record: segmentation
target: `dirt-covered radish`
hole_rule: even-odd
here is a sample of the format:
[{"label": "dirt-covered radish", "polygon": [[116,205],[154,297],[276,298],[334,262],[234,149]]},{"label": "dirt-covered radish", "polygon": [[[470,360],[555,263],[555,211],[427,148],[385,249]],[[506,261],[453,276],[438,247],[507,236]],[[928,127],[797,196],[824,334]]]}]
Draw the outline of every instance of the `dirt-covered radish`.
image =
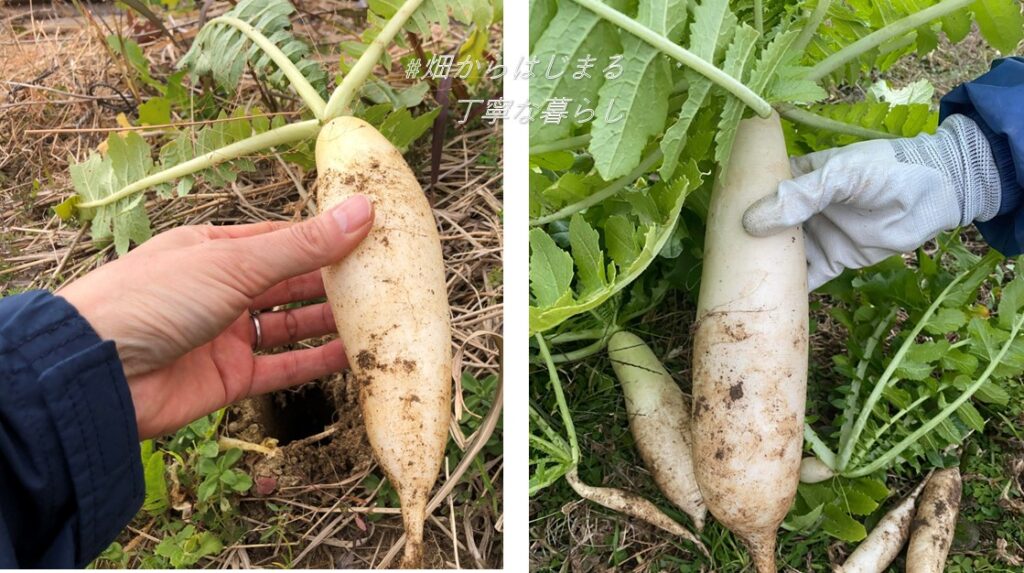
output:
[{"label": "dirt-covered radish", "polygon": [[744,211],[755,201],[775,191],[779,182],[791,176],[780,120],[775,114],[766,119],[754,118],[741,121],[729,167],[715,183],[708,214],[702,280],[699,296],[693,359],[693,433],[695,474],[709,512],[745,542],[759,572],[775,571],[776,531],[793,502],[799,480],[808,354],[808,311],[806,262],[802,235],[798,227],[767,238],[755,238],[744,232],[741,222]]},{"label": "dirt-covered radish", "polygon": [[917,504],[918,508],[910,527],[910,540],[907,551],[907,573],[938,573],[944,570],[945,562],[953,539],[962,491],[962,483],[959,469],[955,467],[936,471],[928,481]]},{"label": "dirt-covered radish", "polygon": [[835,573],[883,573],[899,553],[906,541],[912,520],[914,516],[915,504],[925,482],[921,482],[911,494],[884,515],[868,536],[850,555],[843,564],[835,569]]},{"label": "dirt-covered radish", "polygon": [[666,498],[690,516],[697,530],[703,530],[706,511],[694,474],[691,453],[690,405],[677,385],[649,347],[638,336],[621,330],[609,339],[608,350],[613,368],[623,388],[630,427],[643,461],[659,488]]},{"label": "dirt-covered radish", "polygon": [[419,567],[422,563],[422,534],[428,495],[437,478],[447,442],[451,395],[451,348],[450,317],[441,245],[433,214],[424,193],[398,150],[370,124],[352,117],[343,117],[330,121],[320,132],[316,146],[319,209],[325,210],[355,194],[367,195],[375,206],[375,224],[368,237],[344,261],[323,270],[327,294],[358,385],[368,438],[377,460],[399,495],[407,537],[403,567]]}]

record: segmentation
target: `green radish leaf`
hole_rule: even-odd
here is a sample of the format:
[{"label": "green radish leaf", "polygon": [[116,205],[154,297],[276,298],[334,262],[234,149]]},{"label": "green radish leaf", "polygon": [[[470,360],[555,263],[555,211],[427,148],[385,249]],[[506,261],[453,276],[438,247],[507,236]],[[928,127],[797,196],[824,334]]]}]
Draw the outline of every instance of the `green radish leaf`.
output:
[{"label": "green radish leaf", "polygon": [[607,280],[605,275],[604,254],[600,247],[600,238],[598,233],[580,214],[572,216],[569,226],[569,239],[571,247],[572,256],[576,264],[581,296],[586,296],[603,288],[607,285]]},{"label": "green radish leaf", "polygon": [[164,455],[162,451],[154,448],[153,440],[145,440],[140,445],[145,487],[145,498],[143,504],[143,510],[155,515],[161,514],[166,511],[170,504],[168,489],[165,474],[165,467]]},{"label": "green radish leaf", "polygon": [[[114,194],[126,185],[143,177],[151,171],[153,165],[148,144],[137,133],[129,132],[124,137],[114,132],[107,139],[107,154],[102,157],[91,151],[86,161],[70,166],[70,172],[73,184],[82,202],[102,200]],[[138,195],[121,199],[107,206],[85,210],[82,215],[92,221],[92,236],[98,240],[113,239],[118,254],[127,253],[131,241],[139,245],[151,236],[149,220],[144,207],[144,196]]]},{"label": "green radish leaf", "polygon": [[982,385],[974,395],[977,399],[983,402],[1004,406],[1009,403],[1010,397],[1007,391],[993,381],[989,381]]},{"label": "green radish leaf", "polygon": [[[450,25],[450,18],[465,24],[475,23],[485,28],[495,21],[495,16],[500,14],[498,8],[489,0],[424,0],[405,26],[406,30],[424,36],[430,36],[430,28],[432,24],[438,24],[445,33]],[[369,0],[368,5],[374,16],[379,19],[390,19],[403,4],[402,0]]]},{"label": "green radish leaf", "polygon": [[809,531],[820,519],[825,507],[823,503],[806,513],[799,515],[790,514],[782,524],[782,527],[788,531],[801,532]]},{"label": "green radish leaf", "polygon": [[957,11],[943,17],[941,20],[942,29],[951,43],[957,44],[961,41],[970,33],[972,21],[970,15],[967,11]]},{"label": "green radish leaf", "polygon": [[1019,0],[976,0],[971,6],[982,35],[990,45],[1006,55],[1014,54],[1018,45],[1024,37],[1024,16],[1021,12],[1021,6]]},{"label": "green radish leaf", "polygon": [[640,254],[642,246],[637,235],[637,227],[630,219],[622,215],[613,215],[607,219],[604,226],[606,242],[609,254],[613,261],[621,267],[636,259]]},{"label": "green radish leaf", "polygon": [[77,205],[81,198],[79,195],[72,195],[54,207],[54,213],[59,217],[61,221],[67,221],[73,218],[77,209]]},{"label": "green radish leaf", "polygon": [[[222,24],[203,26],[189,50],[178,63],[178,67],[190,70],[193,78],[209,74],[225,90],[232,91],[236,88],[246,66],[276,86],[284,87],[289,84],[284,74],[263,50],[251,42],[242,32],[231,26]],[[308,57],[310,53],[310,47],[291,33],[291,16],[296,10],[288,0],[242,0],[223,15],[234,17],[247,23],[259,31],[287,55],[300,72],[321,95],[326,95],[327,73],[321,65]]]},{"label": "green radish leaf", "polygon": [[[257,118],[250,120],[242,118],[247,112],[240,107],[231,117],[221,111],[216,121],[194,131],[183,131],[160,149],[160,167],[165,169],[186,161],[203,154],[208,153],[266,130],[270,125],[256,112]],[[177,185],[166,184],[155,187],[161,197],[183,196],[189,192],[200,177],[208,184],[216,188],[225,186],[235,181],[240,173],[255,171],[255,164],[250,158],[240,158],[233,161],[223,163],[180,179]]]},{"label": "green radish leaf", "polygon": [[[531,56],[543,68],[536,71],[530,81],[530,103],[543,113],[550,101],[560,98],[569,98],[572,104],[597,105],[599,90],[606,80],[601,69],[591,69],[588,77],[573,78],[576,64],[581,58],[591,57],[596,62],[608,62],[611,56],[622,52],[618,34],[615,28],[595,14],[570,0],[559,0],[557,13],[550,22],[548,27],[538,40]],[[574,105],[569,105],[569,115],[556,123],[553,118],[549,121],[539,117],[530,126],[530,144],[536,144],[554,141],[568,136],[574,124]],[[613,7],[621,8],[621,2],[609,2]],[[551,75],[545,72],[549,64],[553,67]]]},{"label": "green radish leaf", "polygon": [[787,59],[792,57],[789,51],[799,35],[798,31],[792,30],[778,33],[772,40],[760,53],[751,73],[747,86],[757,93],[764,93],[771,83],[780,81],[780,71]]},{"label": "green radish leaf", "polygon": [[556,151],[544,153],[534,154],[530,155],[531,166],[533,166],[554,171],[565,171],[573,167],[575,160],[575,156],[572,152],[566,151]]},{"label": "green radish leaf", "polygon": [[889,496],[889,491],[884,482],[868,477],[854,479],[850,481],[850,487],[855,490],[860,492],[877,502],[884,500]]},{"label": "green radish leaf", "polygon": [[[598,93],[599,101],[592,130],[590,150],[599,173],[606,179],[613,179],[631,172],[641,162],[641,155],[649,140],[663,131],[668,113],[668,99],[663,95],[672,89],[672,70],[669,61],[660,51],[633,35],[627,33],[622,39],[623,50],[622,75],[616,79],[606,81]],[[640,4],[637,21],[674,42],[681,36],[687,13],[684,0],[651,0]]]},{"label": "green radish leaf", "polygon": [[138,107],[139,119],[139,123],[143,125],[163,125],[171,123],[171,104],[169,100],[163,97],[153,97]]},{"label": "green radish leaf", "polygon": [[[732,37],[736,23],[736,17],[729,9],[728,0],[705,0],[693,8],[694,16],[690,28],[689,49],[696,56],[713,64],[716,60],[716,53],[724,52],[726,46]],[[713,84],[703,76],[687,69],[685,76],[689,83],[686,99],[675,120],[665,133],[660,144],[664,157],[659,173],[665,181],[673,176],[681,154],[686,145],[688,132],[697,113],[703,106]]]},{"label": "green radish leaf", "polygon": [[[683,203],[690,192],[701,184],[702,175],[694,161],[684,167],[682,176],[669,183],[659,183],[647,189],[626,190],[586,212],[587,225],[582,225],[583,217],[578,215],[570,223],[569,231],[572,256],[558,246],[549,234],[538,228],[531,229],[531,282],[534,298],[530,311],[530,332],[543,332],[576,315],[596,308],[629,285],[653,262],[671,236],[679,218]],[[609,261],[600,249],[600,230],[605,233],[605,244],[609,244],[608,233],[614,232],[615,253]],[[629,217],[628,226],[618,219],[609,226],[602,223],[613,217]],[[634,248],[630,248],[629,239],[623,235],[631,230]],[[575,276],[576,289],[570,288]]]},{"label": "green radish leaf", "polygon": [[541,229],[536,228],[530,231],[531,267],[531,287],[536,304],[541,308],[549,307],[563,300],[566,294],[571,295],[570,287],[573,276],[573,260],[571,256],[555,244],[552,238]]},{"label": "green radish leaf", "polygon": [[942,356],[940,361],[943,369],[950,371],[954,371],[969,375],[974,373],[977,369],[979,363],[977,357],[958,350],[949,350]]},{"label": "green radish leaf", "polygon": [[932,317],[926,325],[924,329],[926,332],[937,335],[941,335],[958,330],[969,321],[967,313],[958,308],[940,308]]},{"label": "green radish leaf", "polygon": [[439,107],[414,118],[407,107],[392,113],[382,122],[378,128],[381,134],[388,138],[391,143],[403,153],[407,151],[408,147],[430,129],[440,111]]},{"label": "green radish leaf", "polygon": [[855,542],[863,540],[867,534],[865,527],[840,508],[834,505],[826,505],[823,512],[824,518],[822,525],[823,529],[832,536],[847,542]]},{"label": "green radish leaf", "polygon": [[880,504],[870,496],[856,489],[851,488],[843,490],[842,507],[852,515],[863,516],[869,515],[876,510]]},{"label": "green radish leaf", "polygon": [[[1007,353],[1004,357],[1002,362],[996,368],[992,375],[993,378],[1015,380],[1024,373],[1024,337],[1018,336],[1010,345]],[[1002,333],[1005,331],[997,331]]]},{"label": "green radish leaf", "polygon": [[957,410],[957,417],[969,428],[979,432],[984,430],[985,420],[971,402],[967,401],[962,404]]},{"label": "green radish leaf", "polygon": [[601,187],[608,184],[596,174],[582,174],[574,172],[568,172],[540,192],[547,211],[552,212],[557,210],[564,206],[584,199]]},{"label": "green radish leaf", "polygon": [[532,53],[535,45],[554,16],[557,10],[557,0],[530,0],[529,13],[529,47]]},{"label": "green radish leaf", "polygon": [[993,328],[988,321],[979,317],[971,319],[968,324],[967,329],[971,336],[971,346],[975,353],[987,359],[993,358],[998,351],[1001,343],[1005,338],[1005,334]]},{"label": "green radish leaf", "polygon": [[1024,275],[1017,274],[1015,278],[1008,284],[1004,288],[998,306],[998,323],[1000,328],[1007,330],[1011,328],[1013,321],[1020,310],[1024,305]]},{"label": "green radish leaf", "polygon": [[[715,161],[719,164],[720,178],[726,172],[738,126],[746,109],[745,105],[737,98],[729,97],[723,110],[715,139]],[[736,32],[725,56],[724,71],[733,77],[741,80],[744,78],[748,62],[758,36],[756,30],[742,23]]]}]

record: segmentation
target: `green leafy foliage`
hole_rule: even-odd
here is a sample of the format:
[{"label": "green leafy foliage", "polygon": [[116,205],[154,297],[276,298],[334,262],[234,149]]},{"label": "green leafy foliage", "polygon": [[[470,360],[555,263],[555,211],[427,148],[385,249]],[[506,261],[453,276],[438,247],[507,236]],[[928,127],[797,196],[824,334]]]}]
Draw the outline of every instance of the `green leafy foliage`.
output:
[{"label": "green leafy foliage", "polygon": [[[687,164],[677,178],[670,182],[630,189],[602,202],[585,213],[573,215],[567,226],[560,223],[552,226],[554,233],[537,228],[530,231],[531,265],[531,290],[530,327],[533,332],[546,331],[572,316],[595,308],[631,283],[654,261],[670,238],[687,195],[701,183],[702,176],[695,163]],[[555,181],[540,176],[533,181],[539,186],[548,184],[536,192],[543,201],[556,208],[572,200],[575,195],[588,193],[600,178],[572,172]]]},{"label": "green leafy foliage", "polygon": [[[848,124],[866,128],[900,137],[909,137],[922,133],[934,133],[938,125],[938,111],[933,109],[927,104],[894,105],[884,102],[862,101],[854,103],[832,103],[813,106],[808,110],[816,114]],[[786,121],[784,127],[789,154],[800,155],[819,150],[842,146],[864,140],[859,136],[817,129]]]},{"label": "green leafy foliage", "polygon": [[[622,38],[622,75],[613,81],[606,81],[598,92],[598,104],[592,132],[592,143],[589,149],[594,159],[597,171],[607,180],[627,174],[639,163],[641,154],[649,139],[663,132],[668,112],[668,98],[663,96],[672,90],[672,68],[667,58],[656,49],[635,36],[625,34]],[[640,3],[637,21],[674,41],[682,36],[687,13],[684,0],[658,0]]]},{"label": "green leafy foliage", "polygon": [[162,451],[155,449],[153,440],[146,440],[141,443],[141,456],[144,475],[145,489],[145,496],[143,507],[145,511],[155,514],[160,514],[167,510],[170,504],[169,496],[165,474],[166,470],[165,456]]},{"label": "green leafy foliage", "polygon": [[358,114],[365,120],[376,128],[400,151],[405,152],[411,143],[420,138],[433,124],[441,109],[436,108],[426,113],[413,117],[409,109],[403,106],[396,109],[389,103],[382,103],[370,107]]},{"label": "green leafy foliage", "polygon": [[866,527],[857,519],[869,516],[881,509],[880,505],[890,494],[884,482],[869,477],[852,479],[838,478],[815,484],[800,484],[797,498],[784,524],[786,529],[808,533],[820,528],[830,535],[848,542],[856,542],[866,538]]},{"label": "green leafy foliage", "polygon": [[222,455],[214,448],[206,448],[200,451],[200,457],[197,467],[198,473],[202,480],[197,488],[197,499],[200,504],[208,503],[212,500],[218,500],[222,511],[230,510],[230,500],[225,494],[232,492],[245,493],[252,487],[253,483],[248,474],[231,468],[242,458],[242,450],[235,448],[229,449]]},{"label": "green leafy foliage", "polygon": [[[159,164],[154,164],[150,145],[135,132],[113,133],[105,140],[105,153],[90,152],[86,160],[70,167],[72,182],[77,193],[76,200],[62,205],[57,212],[65,217],[70,216],[75,203],[103,200],[117,193],[127,186],[158,170],[167,168],[262,132],[280,124],[280,119],[271,120],[259,114],[250,119],[244,118],[245,111],[240,108],[232,118],[223,113],[216,121],[195,131],[187,130],[178,132],[160,151]],[[148,239],[152,233],[148,216],[145,209],[145,193],[137,193],[100,207],[83,209],[83,217],[91,220],[91,229],[94,239],[101,241],[112,239],[118,254],[124,254],[132,243],[140,244]],[[255,170],[255,166],[251,159],[243,158],[236,161],[221,163],[191,176],[181,178],[175,187],[163,184],[157,188],[159,194],[164,197],[185,195],[192,189],[197,177],[202,176],[212,186],[222,186],[236,180],[239,173]]]},{"label": "green leafy foliage", "polygon": [[194,566],[204,557],[220,553],[223,548],[223,543],[213,534],[209,532],[198,531],[194,525],[186,525],[177,532],[161,540],[155,550],[155,555],[165,559],[168,566],[175,568],[186,568]]},{"label": "green leafy foliage", "polygon": [[[698,57],[713,64],[716,60],[716,53],[724,53],[724,47],[728,43],[735,28],[736,20],[735,16],[729,9],[727,0],[706,0],[695,7],[690,34],[690,50]],[[660,144],[665,158],[660,169],[660,175],[664,178],[670,177],[674,174],[680,153],[684,149],[688,132],[694,118],[703,105],[713,86],[710,80],[694,72],[687,71],[684,75],[689,84],[686,98],[673,124],[668,128]]]},{"label": "green leafy foliage", "polygon": [[975,19],[982,34],[989,44],[1006,55],[1017,53],[1017,48],[1024,36],[1024,15],[1022,15],[1020,3],[1014,0],[976,0],[971,6]]},{"label": "green leafy foliage", "polygon": [[[81,200],[85,202],[100,200],[112,195],[127,185],[145,176],[153,167],[149,145],[136,133],[130,132],[123,137],[117,134],[111,134],[106,141],[107,154],[101,155],[91,151],[85,161],[71,166],[70,171],[73,184]],[[130,242],[142,243],[152,235],[145,207],[143,194],[121,199],[107,206],[83,213],[92,222],[91,227],[93,237],[98,240],[112,239],[118,253],[127,252]]]},{"label": "green leafy foliage", "polygon": [[[223,89],[230,90],[236,88],[246,65],[256,73],[267,78],[273,84],[282,87],[288,84],[284,74],[264,51],[250,41],[240,30],[225,24],[203,26],[190,49],[177,65],[189,70],[194,77],[209,74]],[[302,74],[321,94],[325,93],[327,73],[316,61],[309,58],[310,47],[292,34],[290,16],[296,10],[288,0],[242,0],[224,15],[242,20],[263,34],[289,58]]]},{"label": "green leafy foliage", "polygon": [[[452,19],[465,24],[473,24],[485,28],[493,22],[501,21],[502,0],[424,0],[405,27],[410,32],[430,36],[430,25],[437,24],[446,32]],[[382,22],[392,17],[403,4],[403,0],[370,0],[368,4],[373,24],[380,26]],[[371,27],[371,33],[375,34],[375,29]]]},{"label": "green leafy foliage", "polygon": [[[847,355],[834,357],[836,372],[853,383],[832,387],[821,403],[812,402],[808,419],[819,435],[840,441],[848,439],[853,418],[868,414],[864,432],[853,447],[849,471],[883,459],[890,460],[882,469],[919,476],[931,466],[947,467],[957,462],[953,446],[960,446],[969,434],[985,431],[987,420],[980,408],[986,404],[1006,406],[1010,398],[1005,385],[1024,373],[1024,338],[1011,339],[1012,326],[1019,321],[1024,280],[1020,274],[1010,279],[1000,264],[1001,256],[991,250],[985,257],[970,254],[953,234],[939,238],[940,250],[933,255],[920,251],[914,268],[896,256],[870,269],[847,273],[825,287],[835,303],[829,313],[846,332]],[[801,501],[791,510],[790,518],[802,531],[821,523],[828,534],[846,541],[856,541],[854,522],[866,514],[850,509],[842,519],[835,510],[822,521],[800,519],[820,505],[820,499],[805,496],[825,487],[838,497],[845,477],[812,486],[801,485]],[[895,307],[906,313],[906,318],[878,342],[879,324],[887,325]],[[948,405],[976,386],[976,394],[953,411]],[[869,408],[869,394],[882,383],[880,399]],[[925,424],[935,424],[934,431],[921,434],[918,430]],[[901,448],[895,457],[887,453],[899,444]],[[1002,293],[998,299],[988,293]]]},{"label": "green leafy foliage", "polygon": [[[223,112],[213,122],[196,130],[182,130],[160,149],[160,168],[165,169],[202,155],[284,124],[282,116],[275,116],[273,120],[262,115],[257,110],[252,119],[246,119],[247,112],[239,107],[232,117]],[[162,197],[183,196],[190,192],[197,180],[201,178],[214,188],[222,187],[236,181],[239,174],[255,171],[255,164],[250,158],[240,158],[233,161],[218,164],[192,175],[180,178],[176,186],[168,184],[157,186],[157,191]]]},{"label": "green leafy foliage", "polygon": [[[615,27],[571,0],[558,0],[558,10],[536,42],[531,58],[542,63],[543,72],[537,73],[530,83],[530,101],[533,106],[543,106],[553,100],[564,98],[583,103],[597,104],[599,98],[598,93],[605,80],[601,73],[592,73],[587,77],[574,78],[573,66],[582,58],[591,57],[597,62],[608,62],[611,56],[621,52],[621,44]],[[570,114],[571,119],[555,123],[539,121],[530,126],[530,144],[551,142],[569,136],[576,114]],[[544,73],[549,64],[554,68],[552,74]],[[610,2],[613,7],[623,3]]]}]

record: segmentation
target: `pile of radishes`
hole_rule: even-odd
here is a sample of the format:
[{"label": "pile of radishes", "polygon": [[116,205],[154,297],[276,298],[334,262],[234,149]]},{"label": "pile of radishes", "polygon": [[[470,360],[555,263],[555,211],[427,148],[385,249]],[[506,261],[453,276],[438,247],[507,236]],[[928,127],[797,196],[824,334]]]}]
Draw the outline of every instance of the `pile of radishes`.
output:
[{"label": "pile of radishes", "polygon": [[[639,337],[619,331],[609,340],[608,355],[623,389],[630,426],[643,461],[667,499],[691,517],[696,530],[703,530],[706,511],[745,542],[758,572],[775,571],[776,532],[794,501],[802,471],[810,481],[819,480],[813,463],[801,463],[808,354],[808,311],[806,266],[802,233],[798,228],[767,238],[753,238],[742,229],[743,211],[755,201],[775,191],[780,181],[791,176],[780,122],[775,114],[767,119],[751,118],[741,122],[729,168],[716,180],[708,215],[702,280],[698,302],[693,357],[693,399],[691,405],[667,371]],[[909,536],[907,572],[941,571],[951,544],[960,496],[960,472],[955,468],[935,472],[885,516],[837,572],[882,572],[894,560]],[[666,516],[654,507],[643,515],[629,513],[662,526]],[[624,504],[619,499],[609,503],[589,497],[615,510]]]}]

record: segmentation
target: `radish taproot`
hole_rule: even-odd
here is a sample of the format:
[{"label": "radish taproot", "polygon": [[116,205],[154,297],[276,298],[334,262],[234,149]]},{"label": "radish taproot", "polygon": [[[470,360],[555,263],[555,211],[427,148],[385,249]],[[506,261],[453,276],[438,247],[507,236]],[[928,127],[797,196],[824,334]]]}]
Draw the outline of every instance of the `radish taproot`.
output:
[{"label": "radish taproot", "polygon": [[699,295],[693,355],[693,449],[695,473],[704,501],[712,515],[744,541],[759,572],[775,571],[776,532],[793,502],[799,481],[808,356],[808,316],[807,275],[803,236],[797,227],[770,237],[756,239],[745,232],[741,223],[744,210],[757,200],[775,191],[780,181],[792,177],[779,117],[774,113],[768,119],[752,118],[740,122],[729,167],[714,185],[708,214],[702,279]]},{"label": "radish taproot", "polygon": [[376,458],[399,497],[407,539],[402,566],[414,568],[422,566],[422,539],[428,495],[438,476],[447,443],[452,391],[450,316],[441,243],[429,202],[399,151],[371,125],[354,117],[339,117],[326,124],[317,138],[318,204],[322,212],[358,193],[367,196],[374,205],[376,223],[366,239],[344,260],[323,270],[326,292],[357,383],[368,438]]},{"label": "radish taproot", "polygon": [[634,493],[617,488],[591,486],[585,483],[579,478],[577,468],[573,467],[566,474],[566,480],[574,490],[583,498],[628,516],[642,520],[670,533],[681,537],[693,543],[705,556],[709,556],[708,551],[699,538],[659,509],[655,504]]},{"label": "radish taproot", "polygon": [[963,484],[958,467],[937,470],[928,480],[917,505],[918,509],[910,526],[910,540],[907,551],[907,573],[939,573],[944,570],[945,561],[953,540]]},{"label": "radish taproot", "polygon": [[706,511],[694,474],[691,450],[690,407],[682,392],[649,347],[637,336],[624,330],[611,336],[608,345],[608,353],[614,370],[622,386],[631,430],[644,463],[661,491],[666,498],[691,517],[697,530],[703,530]]},{"label": "radish taproot", "polygon": [[906,541],[914,513],[916,501],[927,480],[919,485],[901,502],[885,514],[867,537],[849,556],[841,566],[835,568],[835,573],[882,573],[897,556]]}]

